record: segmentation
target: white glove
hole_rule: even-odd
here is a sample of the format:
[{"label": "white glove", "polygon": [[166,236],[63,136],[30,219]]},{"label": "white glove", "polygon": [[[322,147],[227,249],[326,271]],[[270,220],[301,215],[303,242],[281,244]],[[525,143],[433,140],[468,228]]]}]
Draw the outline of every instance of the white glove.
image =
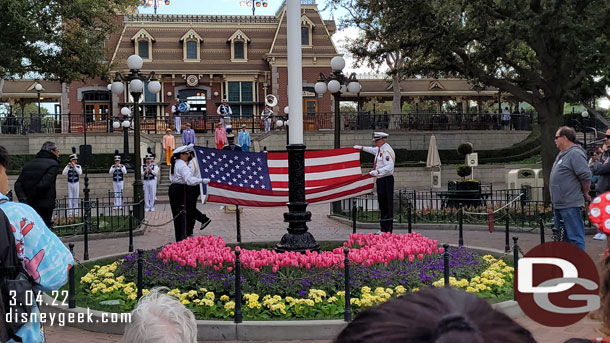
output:
[{"label": "white glove", "polygon": [[371,171],[370,170],[369,174],[374,177],[377,177],[378,176],[378,172],[375,170]]},{"label": "white glove", "polygon": [[202,183],[205,184],[209,184],[211,180],[208,178],[204,178],[203,180],[202,178]]},{"label": "white glove", "polygon": [[354,145],[353,148],[358,150],[362,150],[362,146],[358,145]]}]

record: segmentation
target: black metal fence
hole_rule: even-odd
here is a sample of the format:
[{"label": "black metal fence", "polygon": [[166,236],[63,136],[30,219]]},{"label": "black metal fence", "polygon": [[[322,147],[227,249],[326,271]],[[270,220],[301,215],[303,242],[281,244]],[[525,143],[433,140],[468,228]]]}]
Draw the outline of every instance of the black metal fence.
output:
[{"label": "black metal fence", "polygon": [[[541,188],[506,189],[494,189],[490,186],[483,186],[480,191],[465,191],[461,190],[433,191],[395,190],[394,195],[394,223],[457,223],[460,208],[464,207],[464,224],[487,224],[490,220],[498,225],[505,223],[508,214],[511,225],[523,227],[532,227],[537,226],[541,217],[546,221],[550,221],[552,217],[552,208],[544,206]],[[379,217],[378,203],[376,195],[372,194],[351,199],[341,200],[341,212],[335,214],[331,206],[331,214],[350,219],[355,215],[358,222],[378,223]],[[503,210],[492,213],[500,208]],[[355,200],[355,214],[353,206]]]},{"label": "black metal fence", "polygon": [[[109,192],[107,197],[98,197],[89,199],[90,217],[87,230],[89,234],[94,233],[123,232],[130,231],[130,225],[132,230],[136,229],[140,226],[142,219],[137,214],[137,209],[138,203],[134,203],[133,197],[121,197],[123,203],[115,205],[115,197],[113,192]],[[71,198],[66,197],[56,200],[56,206],[53,213],[53,223],[52,231],[60,236],[84,234],[84,225],[86,217],[86,204],[84,198]]]}]

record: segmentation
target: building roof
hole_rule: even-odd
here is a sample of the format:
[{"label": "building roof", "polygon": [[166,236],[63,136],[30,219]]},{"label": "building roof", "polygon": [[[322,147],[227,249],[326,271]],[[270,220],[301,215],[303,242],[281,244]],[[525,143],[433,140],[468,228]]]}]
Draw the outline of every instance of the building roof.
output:
[{"label": "building roof", "polygon": [[23,99],[27,98],[36,99],[37,95],[35,88],[36,83],[39,82],[43,87],[40,93],[42,98],[57,98],[61,97],[62,89],[61,82],[57,81],[53,81],[41,80],[39,81],[32,79],[17,79],[15,80],[5,80],[0,85],[2,88],[0,90],[0,99],[5,101],[9,99]]},{"label": "building roof", "polygon": [[[476,87],[469,81],[464,79],[450,78],[445,79],[413,78],[400,81],[401,95],[408,97],[436,97],[440,96],[445,97],[465,97],[469,98],[497,96],[498,88],[487,86]],[[362,87],[360,93],[360,97],[366,97],[393,98],[393,92],[391,79],[378,79],[358,79]]]},{"label": "building roof", "polygon": [[[144,62],[143,71],[151,70],[163,74],[181,74],[190,73],[209,74],[230,73],[234,74],[245,73],[250,74],[264,70],[269,70],[269,64],[274,64],[277,58],[285,59],[287,55],[285,7],[283,3],[275,16],[212,15],[162,15],[136,14],[124,17],[122,33],[112,58],[113,64],[126,71],[126,58],[135,53],[134,37],[152,37],[152,60]],[[336,29],[334,21],[321,19],[316,4],[302,4],[302,22],[312,27],[312,47],[303,47],[303,59],[328,58],[338,55],[330,36]],[[247,37],[247,62],[231,62],[231,37],[237,34]],[[184,61],[183,45],[185,36],[194,36],[200,38],[200,62]]]}]

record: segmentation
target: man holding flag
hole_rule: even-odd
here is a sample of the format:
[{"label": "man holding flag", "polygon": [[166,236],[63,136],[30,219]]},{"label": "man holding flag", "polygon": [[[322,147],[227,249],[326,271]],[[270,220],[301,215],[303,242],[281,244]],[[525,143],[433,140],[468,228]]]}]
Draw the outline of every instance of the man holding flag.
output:
[{"label": "man holding flag", "polygon": [[386,141],[389,134],[382,132],[374,132],[373,137],[376,147],[364,147],[357,145],[353,148],[375,155],[374,165],[373,170],[368,173],[376,178],[377,190],[380,214],[380,219],[381,231],[376,233],[393,232],[393,203],[394,181],[393,175],[395,159],[395,155],[394,151]]}]

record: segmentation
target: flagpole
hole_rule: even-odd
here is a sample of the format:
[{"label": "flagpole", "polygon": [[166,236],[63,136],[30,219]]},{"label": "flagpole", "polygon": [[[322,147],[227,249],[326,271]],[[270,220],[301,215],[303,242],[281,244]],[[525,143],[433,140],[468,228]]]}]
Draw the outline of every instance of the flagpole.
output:
[{"label": "flagpole", "polygon": [[288,66],[288,102],[290,113],[288,156],[289,192],[288,212],[284,213],[284,222],[289,223],[288,231],[277,245],[276,250],[280,252],[289,251],[319,251],[319,246],[312,234],[308,230],[307,224],[311,219],[311,212],[306,211],[307,205],[305,194],[305,147],[303,139],[302,81],[302,50],[300,37],[301,33],[301,0],[286,0]]}]

